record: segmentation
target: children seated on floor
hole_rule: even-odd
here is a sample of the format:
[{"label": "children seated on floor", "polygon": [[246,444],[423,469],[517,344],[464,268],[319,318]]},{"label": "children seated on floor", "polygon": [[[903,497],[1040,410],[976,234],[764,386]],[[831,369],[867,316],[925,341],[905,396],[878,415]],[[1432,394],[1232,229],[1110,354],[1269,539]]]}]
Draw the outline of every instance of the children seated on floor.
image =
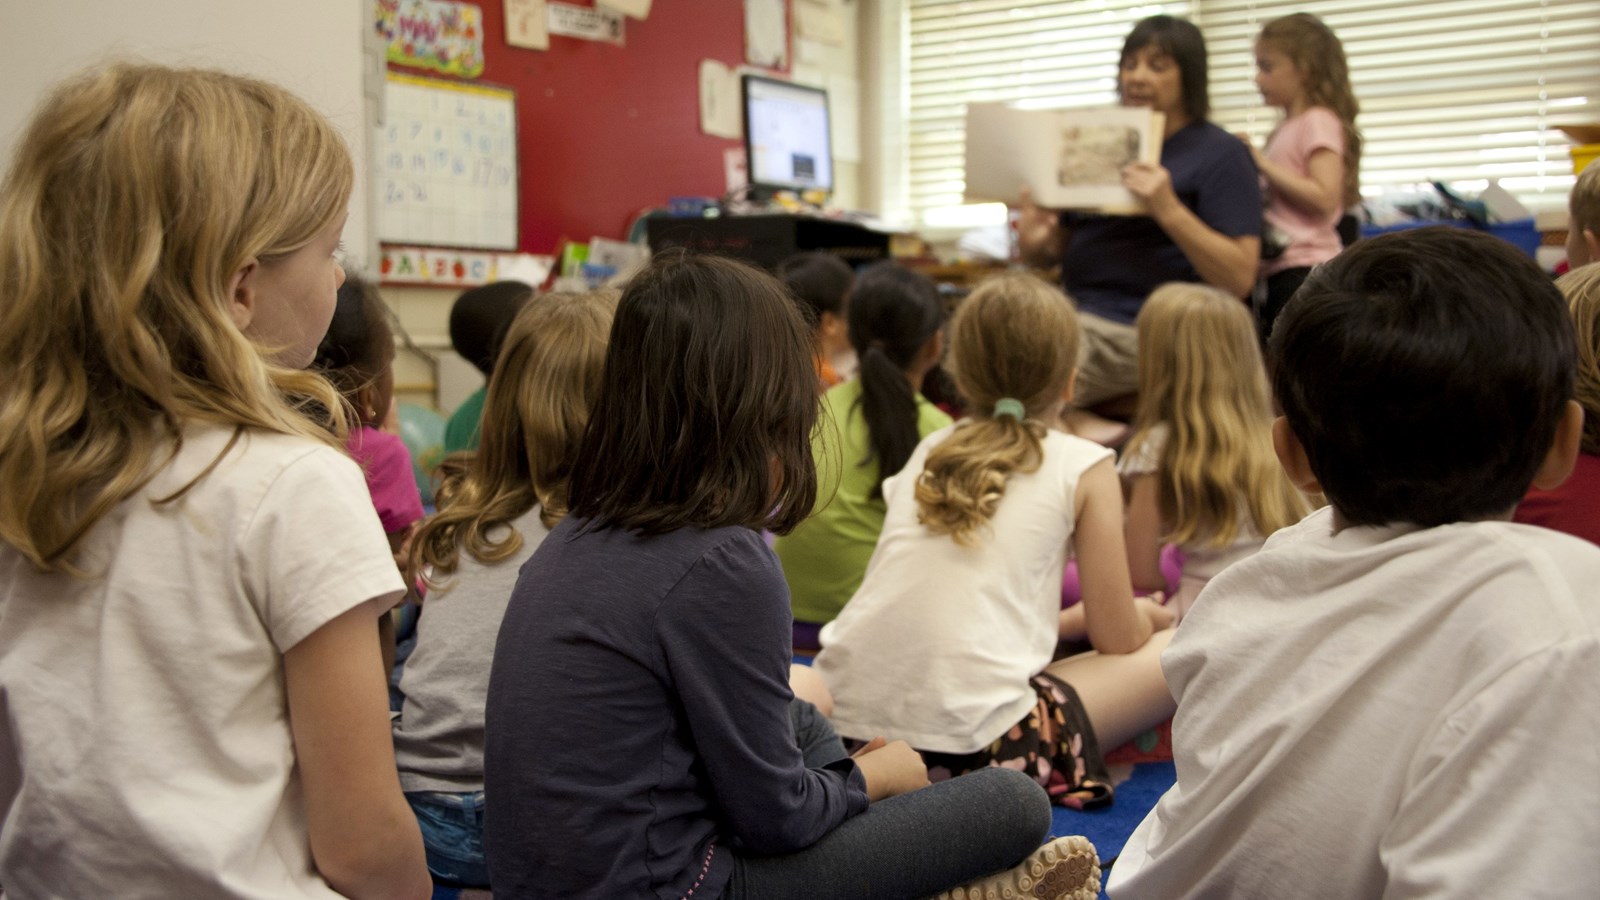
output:
[{"label": "children seated on floor", "polygon": [[876,741],[852,759],[820,716],[797,735],[792,718],[788,593],[777,561],[759,534],[763,527],[781,534],[810,513],[817,492],[810,437],[818,414],[809,330],[780,282],[732,259],[660,254],[625,288],[616,313],[599,395],[569,480],[569,511],[522,569],[497,640],[489,690],[485,762],[487,855],[497,898],[721,897],[739,898],[924,898],[1010,865],[965,896],[1014,895],[1043,883],[1061,895],[1099,883],[1092,849],[1080,837],[1039,845],[1051,823],[1045,794],[1022,773],[995,768],[929,787],[923,763],[905,743]]},{"label": "children seated on floor", "polygon": [[796,649],[816,649],[816,630],[833,619],[859,586],[884,521],[883,480],[899,471],[923,436],[950,424],[950,417],[930,403],[917,389],[941,357],[945,306],[934,283],[925,276],[890,263],[880,263],[861,274],[849,298],[849,338],[856,348],[860,366],[857,377],[828,391],[823,397],[819,428],[812,440],[819,481],[817,508],[789,534],[778,538],[774,544],[790,589]]},{"label": "children seated on floor", "polygon": [[788,257],[776,268],[776,273],[806,314],[815,334],[815,360],[821,391],[824,392],[845,380],[839,373],[834,361],[851,351],[846,313],[847,298],[854,282],[854,273],[848,264],[838,256],[823,252],[804,252]]},{"label": "children seated on floor", "polygon": [[395,752],[403,790],[422,827],[430,872],[441,881],[468,886],[490,885],[483,849],[484,790],[483,785],[484,709],[494,642],[519,569],[567,512],[567,481],[596,397],[617,292],[600,291],[589,294],[545,294],[525,303],[504,336],[502,352],[489,381],[478,450],[446,458],[438,491],[439,512],[425,522],[412,544],[412,576],[425,578],[431,590],[418,621],[416,642],[399,680],[405,704],[394,724]]},{"label": "children seated on floor", "polygon": [[[949,367],[971,417],[928,435],[900,472],[882,484],[888,515],[860,588],[835,620],[823,628],[816,666],[835,697],[834,726],[846,737],[865,741],[879,734],[905,740],[922,752],[934,780],[997,766],[1025,771],[1063,805],[1090,806],[1109,802],[1112,793],[1099,748],[1119,745],[1170,716],[1173,708],[1158,665],[1173,613],[1132,593],[1123,540],[1122,493],[1108,448],[1048,428],[1072,393],[1079,338],[1076,313],[1059,290],[1028,274],[1014,273],[986,281],[964,299],[952,322]],[[1075,544],[1085,593],[1077,630],[1063,636],[1058,599],[1068,548]],[[1096,651],[1051,663],[1059,639],[1086,636]]]},{"label": "children seated on floor", "polygon": [[[1308,509],[1306,501],[1286,479],[1274,455],[1271,440],[1272,409],[1256,333],[1248,310],[1235,298],[1211,286],[1171,282],[1152,293],[1136,318],[1139,374],[1138,410],[1133,432],[1118,466],[1127,500],[1125,529],[1129,566],[1136,592],[1177,591],[1168,604],[1181,619],[1212,575],[1259,550],[1264,536],[1299,520]],[[1165,544],[1177,545],[1183,556],[1181,583],[1170,586],[1162,569],[1162,551]]]},{"label": "children seated on floor", "polygon": [[[346,441],[346,450],[361,465],[369,493],[398,564],[403,565],[407,542],[425,513],[408,450],[401,438],[384,426],[394,416],[393,365],[395,350],[388,310],[375,285],[357,276],[348,276],[339,289],[333,317],[317,351],[312,367],[330,380],[355,418]],[[379,619],[385,674],[393,668],[395,652],[395,632],[392,614]]]},{"label": "children seated on floor", "polygon": [[420,836],[395,776],[376,624],[405,590],[357,465],[343,452],[345,417],[337,392],[308,366],[333,314],[343,273],[336,256],[355,174],[339,131],[304,101],[266,82],[216,71],[114,63],[65,82],[46,98],[17,144],[0,200],[0,485],[0,881],[8,897],[427,898],[430,888]]},{"label": "children seated on floor", "polygon": [[1565,303],[1546,275],[1514,246],[1482,233],[1434,226],[1363,240],[1314,272],[1277,321],[1271,340],[1276,394],[1284,414],[1274,425],[1275,447],[1288,475],[1303,491],[1325,493],[1330,505],[1270,537],[1261,551],[1214,577],[1164,653],[1164,668],[1179,705],[1172,732],[1178,781],[1132,835],[1111,873],[1109,891],[1115,899],[1199,897],[1580,897],[1600,882],[1600,826],[1590,789],[1600,732],[1600,548],[1571,536],[1508,521],[1529,485],[1552,488],[1572,471],[1584,413],[1573,399],[1574,337]]}]

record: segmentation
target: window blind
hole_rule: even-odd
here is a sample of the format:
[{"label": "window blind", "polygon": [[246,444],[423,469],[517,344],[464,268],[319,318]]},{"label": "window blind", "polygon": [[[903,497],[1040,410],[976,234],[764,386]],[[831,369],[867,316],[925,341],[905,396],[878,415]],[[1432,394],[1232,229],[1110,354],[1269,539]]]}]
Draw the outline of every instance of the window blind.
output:
[{"label": "window blind", "polygon": [[906,0],[908,47],[906,59],[908,201],[920,227],[968,226],[1001,220],[999,206],[963,206],[963,114],[967,102],[1003,101],[1038,107],[1114,104],[1120,43],[1137,20],[1160,12],[1188,18],[1200,26],[1209,44],[1212,120],[1229,131],[1250,131],[1259,142],[1279,119],[1279,111],[1262,105],[1254,84],[1253,40],[1263,22],[1295,11],[1313,12],[1330,25],[1344,43],[1362,113],[1356,122],[1366,139],[1360,170],[1364,193],[1372,196],[1394,186],[1441,180],[1473,192],[1494,179],[1535,209],[1560,208],[1573,180],[1567,141],[1558,124],[1600,118],[1600,0],[1440,0],[1436,2],[1213,0],[1155,4],[1021,0]]}]

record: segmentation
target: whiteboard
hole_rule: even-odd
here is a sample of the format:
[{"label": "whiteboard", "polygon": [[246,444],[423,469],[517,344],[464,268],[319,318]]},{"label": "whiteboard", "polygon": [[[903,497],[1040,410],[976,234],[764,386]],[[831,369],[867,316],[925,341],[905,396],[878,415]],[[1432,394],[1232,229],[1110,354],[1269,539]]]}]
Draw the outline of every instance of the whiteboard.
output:
[{"label": "whiteboard", "polygon": [[392,73],[387,78],[383,126],[378,129],[376,182],[379,238],[384,242],[453,247],[515,250],[518,246],[518,171],[514,91],[504,88],[450,82]]}]

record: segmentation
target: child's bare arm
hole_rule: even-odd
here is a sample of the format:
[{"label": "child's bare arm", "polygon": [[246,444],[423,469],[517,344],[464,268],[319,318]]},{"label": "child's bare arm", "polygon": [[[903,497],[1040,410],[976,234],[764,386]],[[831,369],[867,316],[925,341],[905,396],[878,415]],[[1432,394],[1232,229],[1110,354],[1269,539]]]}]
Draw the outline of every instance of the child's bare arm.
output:
[{"label": "child's bare arm", "polygon": [[1085,630],[1094,649],[1105,654],[1129,653],[1139,648],[1149,639],[1153,629],[1150,620],[1134,603],[1123,533],[1123,508],[1121,487],[1110,459],[1106,459],[1085,471],[1078,484],[1078,511],[1074,531],[1083,597]]},{"label": "child's bare arm", "polygon": [[1257,154],[1258,166],[1276,192],[1296,208],[1318,215],[1326,216],[1341,211],[1344,207],[1343,185],[1345,168],[1343,158],[1337,151],[1324,147],[1313,152],[1307,162],[1308,174],[1303,176],[1266,158],[1264,154]]},{"label": "child's bare arm", "polygon": [[1142,593],[1168,590],[1169,586],[1160,568],[1161,540],[1164,532],[1159,506],[1157,475],[1152,473],[1131,476],[1128,480],[1128,502],[1126,510],[1125,539],[1128,565],[1134,589]]},{"label": "child's bare arm", "polygon": [[401,791],[394,760],[385,680],[380,677],[379,650],[372,638],[373,618],[387,614],[387,605],[367,603],[334,619],[284,653],[284,664],[288,710],[305,799],[306,821],[313,858],[320,873],[334,889],[351,898],[426,898],[432,893],[418,824]]}]

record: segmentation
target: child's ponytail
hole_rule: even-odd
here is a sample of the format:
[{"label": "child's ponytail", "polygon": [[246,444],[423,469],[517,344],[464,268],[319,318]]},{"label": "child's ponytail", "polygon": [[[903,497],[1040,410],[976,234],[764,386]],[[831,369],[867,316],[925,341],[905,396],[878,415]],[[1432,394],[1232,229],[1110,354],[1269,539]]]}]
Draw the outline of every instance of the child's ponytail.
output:
[{"label": "child's ponytail", "polygon": [[975,545],[982,527],[991,519],[1013,474],[1036,471],[1042,462],[1046,428],[1041,419],[1055,412],[1072,379],[1077,355],[1078,326],[1070,303],[1059,291],[1030,275],[1015,272],[988,279],[963,301],[952,322],[950,362],[956,383],[974,416],[930,452],[914,489],[920,523],[936,534],[950,534],[958,544]]},{"label": "child's ponytail", "polygon": [[920,439],[916,391],[906,376],[922,351],[944,323],[944,310],[935,285],[927,277],[891,264],[879,264],[863,273],[852,291],[848,307],[850,338],[859,359],[860,409],[869,437],[869,454],[863,459],[846,463],[877,464],[878,477],[871,496],[881,497],[881,481],[903,468]]}]

